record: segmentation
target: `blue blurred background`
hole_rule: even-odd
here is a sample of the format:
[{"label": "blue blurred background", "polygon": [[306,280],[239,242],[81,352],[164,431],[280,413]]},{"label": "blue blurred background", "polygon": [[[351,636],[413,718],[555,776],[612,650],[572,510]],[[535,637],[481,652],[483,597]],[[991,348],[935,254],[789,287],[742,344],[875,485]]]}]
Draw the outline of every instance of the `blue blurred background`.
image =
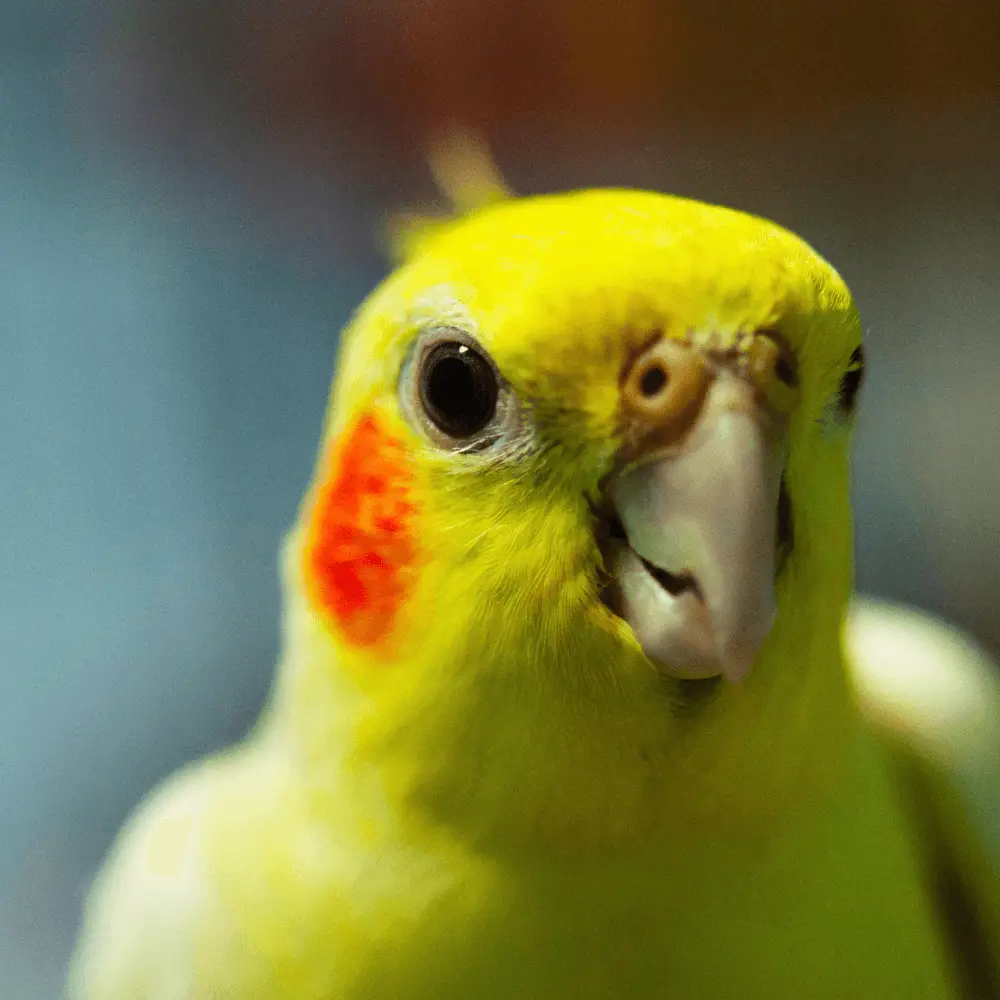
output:
[{"label": "blue blurred background", "polygon": [[376,238],[383,213],[433,196],[420,145],[433,129],[458,123],[482,129],[514,187],[527,192],[600,184],[647,186],[725,203],[771,217],[801,233],[838,266],[860,300],[871,360],[855,458],[859,586],[940,612],[1000,651],[1000,418],[1000,284],[999,14],[988,4],[805,7],[776,1],[746,7],[630,0],[615,13],[557,0],[527,6],[429,0],[419,5],[276,2],[112,6],[78,3],[0,3],[0,714],[0,998],[56,998],[85,887],[122,818],[152,784],[182,762],[240,736],[266,696],[278,640],[277,548],[309,475],[341,324],[386,269]]}]

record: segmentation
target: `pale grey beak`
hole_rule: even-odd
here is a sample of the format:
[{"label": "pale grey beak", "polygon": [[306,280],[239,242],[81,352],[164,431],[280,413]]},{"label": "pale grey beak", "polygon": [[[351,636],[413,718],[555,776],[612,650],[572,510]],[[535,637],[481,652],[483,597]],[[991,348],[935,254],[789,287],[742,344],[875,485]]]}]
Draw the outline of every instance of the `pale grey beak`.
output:
[{"label": "pale grey beak", "polygon": [[669,675],[690,678],[724,675],[731,683],[745,678],[772,626],[776,610],[774,583],[776,556],[777,511],[784,455],[768,418],[756,401],[753,386],[729,371],[721,370],[710,385],[698,419],[685,438],[660,455],[626,470],[611,486],[611,499],[628,541],[611,548],[610,568],[619,583],[621,614],[629,624],[647,656]]}]

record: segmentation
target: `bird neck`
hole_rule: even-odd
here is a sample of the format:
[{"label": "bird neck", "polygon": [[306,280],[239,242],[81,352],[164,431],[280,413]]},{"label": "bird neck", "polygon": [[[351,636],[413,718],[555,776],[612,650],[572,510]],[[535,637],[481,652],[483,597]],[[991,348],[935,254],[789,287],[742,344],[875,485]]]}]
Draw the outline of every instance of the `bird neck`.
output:
[{"label": "bird neck", "polygon": [[[858,723],[840,651],[840,611],[809,605],[782,612],[754,673],[739,685],[724,685],[702,702],[687,703],[663,683],[617,677],[614,664],[602,663],[612,646],[576,642],[572,657],[546,657],[535,634],[475,645],[445,643],[373,680],[348,667],[325,627],[299,598],[288,601],[286,647],[270,718],[287,733],[302,775],[319,802],[329,800],[329,814],[344,814],[346,798],[376,838],[450,836],[490,850],[592,853],[687,837],[755,835],[774,827],[788,811],[813,802],[819,809],[834,791]],[[603,670],[607,685],[588,683]]]}]

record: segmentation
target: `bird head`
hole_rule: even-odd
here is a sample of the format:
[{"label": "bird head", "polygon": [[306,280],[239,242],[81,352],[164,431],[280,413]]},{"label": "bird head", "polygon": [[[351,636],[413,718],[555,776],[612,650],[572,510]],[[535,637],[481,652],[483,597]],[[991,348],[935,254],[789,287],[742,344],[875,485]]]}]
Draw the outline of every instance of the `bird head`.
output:
[{"label": "bird head", "polygon": [[345,333],[316,473],[285,551],[289,602],[284,686],[312,758],[346,757],[376,780],[384,801],[474,836],[594,846],[765,813],[810,784],[847,710],[838,639],[852,578],[848,466],[850,420],[861,369],[860,326],[852,299],[836,272],[801,240],[773,224],[733,211],[657,194],[612,190],[503,201],[431,231],[355,315]]}]

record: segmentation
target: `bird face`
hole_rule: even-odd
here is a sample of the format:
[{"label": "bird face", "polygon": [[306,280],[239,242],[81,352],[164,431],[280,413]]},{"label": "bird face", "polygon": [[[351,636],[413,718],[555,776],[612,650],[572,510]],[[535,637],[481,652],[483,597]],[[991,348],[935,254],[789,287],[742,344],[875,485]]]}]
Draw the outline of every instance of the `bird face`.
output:
[{"label": "bird face", "polygon": [[[793,236],[736,213],[650,195],[603,193],[503,206],[455,228],[378,293],[348,334],[331,453],[353,433],[349,417],[365,415],[369,458],[382,447],[388,471],[375,496],[397,495],[398,509],[382,514],[389,551],[365,550],[357,519],[368,498],[355,512],[317,503],[312,511],[313,592],[336,632],[343,596],[331,581],[330,522],[353,531],[354,572],[340,574],[360,608],[378,605],[370,622],[353,630],[375,648],[405,619],[409,630],[435,621],[464,633],[479,623],[482,633],[509,639],[531,618],[543,645],[590,629],[615,632],[627,661],[638,649],[662,677],[744,679],[776,621],[778,581],[794,549],[801,507],[809,508],[807,484],[795,492],[789,484],[842,466],[843,446],[831,397],[852,363],[858,328],[849,297],[833,271]],[[845,476],[815,506],[837,522],[830,545],[848,535]],[[436,580],[437,592],[415,617],[406,607],[420,592],[421,563]]]},{"label": "bird face", "polygon": [[[736,682],[746,674],[774,619],[780,493],[788,414],[795,401],[797,382],[794,359],[778,334],[763,331],[743,336],[738,346],[716,351],[673,340],[654,330],[635,351],[624,337],[621,364],[609,366],[605,379],[618,378],[614,426],[593,464],[603,471],[596,483],[580,483],[575,496],[593,497],[594,533],[601,559],[594,575],[605,580],[604,603],[629,624],[646,655],[665,675],[690,678],[725,676]],[[401,380],[401,406],[408,420],[433,446],[476,460],[528,464],[544,447],[534,410],[560,411],[559,401],[549,398],[530,408],[479,342],[461,326],[432,327],[418,336]],[[556,488],[545,489],[545,466],[537,470],[541,493],[556,502]],[[576,415],[584,423],[604,415]],[[785,543],[790,525],[783,521]],[[609,458],[607,444],[617,444]]]},{"label": "bird face", "polygon": [[[308,720],[328,718],[310,706],[332,700],[341,717],[360,691],[353,755],[376,761],[408,801],[495,831],[515,822],[571,841],[580,829],[610,840],[677,819],[694,781],[734,816],[752,811],[735,789],[754,787],[756,811],[763,800],[761,772],[783,786],[805,770],[809,744],[830,755],[814,721],[841,697],[839,630],[852,578],[847,466],[849,414],[860,377],[859,326],[852,301],[836,273],[800,240],[770,224],[727,210],[636,192],[594,192],[501,204],[459,222],[429,241],[366,302],[346,331],[318,469],[289,551],[291,661],[310,664],[299,694]],[[787,749],[788,767],[775,767],[777,744]],[[348,679],[330,694],[331,676]]]}]

